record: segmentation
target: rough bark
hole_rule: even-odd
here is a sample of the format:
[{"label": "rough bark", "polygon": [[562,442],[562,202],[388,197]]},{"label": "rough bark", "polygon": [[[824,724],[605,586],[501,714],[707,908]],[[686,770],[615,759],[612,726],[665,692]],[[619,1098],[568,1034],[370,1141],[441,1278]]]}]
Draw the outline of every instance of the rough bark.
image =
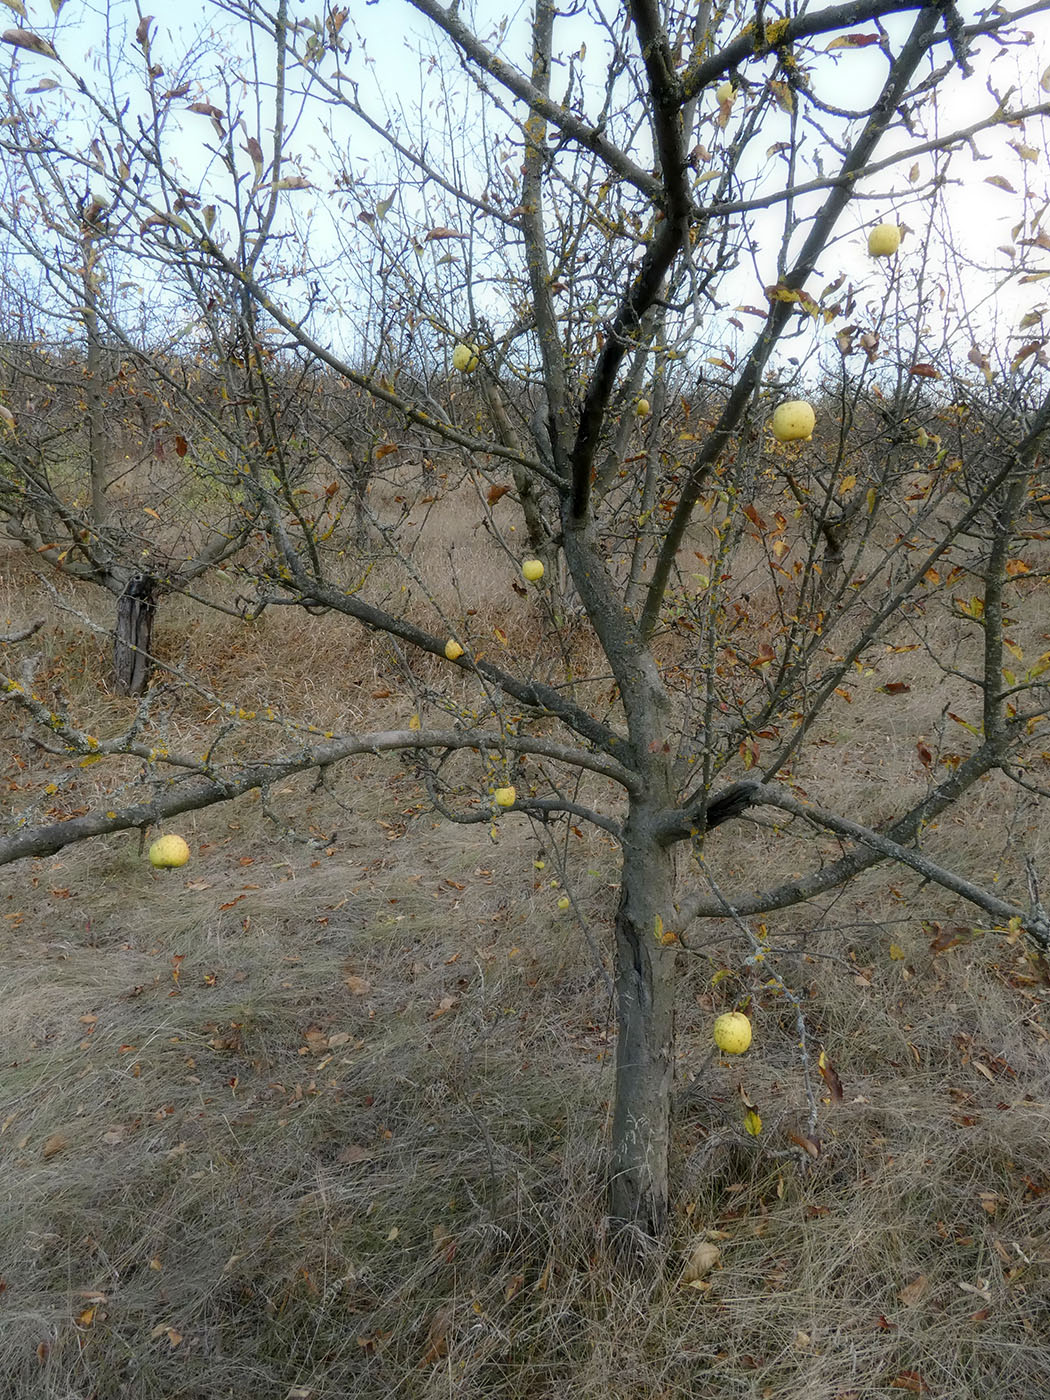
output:
[{"label": "rough bark", "polygon": [[122,694],[141,695],[147,688],[151,672],[151,637],[156,604],[155,592],[158,581],[151,576],[135,574],[128,582],[118,601],[114,645],[114,678],[116,687]]},{"label": "rough bark", "polygon": [[617,1228],[632,1227],[653,1238],[660,1238],[667,1221],[673,1063],[675,950],[673,943],[663,943],[673,906],[674,860],[672,852],[658,842],[644,808],[630,813],[624,834],[624,853],[620,900],[615,922],[618,1029],[609,1203],[610,1215]]}]

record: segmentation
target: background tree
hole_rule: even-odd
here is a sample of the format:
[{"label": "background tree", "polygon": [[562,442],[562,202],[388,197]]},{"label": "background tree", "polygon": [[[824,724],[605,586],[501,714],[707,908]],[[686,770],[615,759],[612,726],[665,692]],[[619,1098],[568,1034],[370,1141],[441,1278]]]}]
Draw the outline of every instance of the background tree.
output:
[{"label": "background tree", "polygon": [[[1017,18],[994,7],[965,25],[952,5],[873,0],[793,14],[634,0],[625,8],[591,4],[569,18],[536,0],[529,21],[490,27],[460,7],[410,0],[432,26],[421,43],[422,96],[414,107],[368,85],[368,42],[343,6],[300,20],[287,7],[225,2],[252,50],[237,83],[228,68],[161,90],[160,40],[146,17],[137,26],[138,65],[104,93],[66,64],[60,31],[53,48],[99,131],[100,167],[114,260],[147,268],[205,341],[198,367],[172,347],[139,356],[189,403],[241,525],[226,527],[227,545],[257,533],[236,582],[252,617],[277,606],[334,613],[387,639],[416,713],[400,730],[317,734],[221,698],[225,722],[205,756],[174,751],[143,709],[127,732],[100,740],[9,677],[7,695],[70,752],[144,760],[150,788],[61,823],[24,824],[0,842],[0,860],[45,854],[87,837],[157,822],[364,752],[412,751],[433,806],[454,821],[493,824],[511,787],[512,811],[540,825],[589,823],[619,843],[621,870],[613,934],[618,1035],[609,1200],[612,1219],[649,1237],[662,1233],[668,1210],[676,966],[701,919],[734,919],[760,965],[768,932],[745,921],[830,894],[886,859],[912,868],[1044,949],[1050,932],[1033,870],[982,884],[938,858],[936,824],[984,776],[1000,771],[1030,785],[1044,740],[1046,697],[1038,639],[1007,630],[1011,590],[1023,587],[1050,403],[1041,384],[1042,340],[1005,351],[999,382],[979,351],[960,365],[957,320],[930,331],[932,244],[909,229],[897,259],[865,276],[848,268],[869,213],[926,227],[947,214],[945,160],[963,145],[1008,125],[1029,147],[1048,106],[1013,85],[964,128],[945,130],[939,111],[964,74],[982,72],[996,93],[996,54],[1028,42]],[[913,789],[865,792],[865,810],[839,810],[824,755],[865,744],[844,713],[857,689],[881,683],[889,706],[908,689],[884,660],[914,650],[943,687],[957,742],[918,736]],[[468,490],[509,575],[518,572],[522,540],[550,566],[533,600],[547,630],[534,655],[517,656],[468,592],[457,558],[441,591],[416,554],[431,499]],[[782,397],[813,399],[819,422],[813,445],[771,440],[768,411]],[[313,408],[333,383],[374,403],[367,450],[337,410]],[[1025,249],[1043,247],[1038,205],[1021,197],[1012,279],[1021,284]],[[35,171],[43,114],[23,108],[11,154]],[[362,471],[392,472],[362,553]],[[56,268],[82,280],[84,233]],[[837,98],[835,61],[852,65],[852,106]],[[453,370],[457,342],[479,353],[473,374]],[[717,830],[747,815],[748,843]],[[194,128],[199,169],[191,175],[183,148]],[[317,120],[333,164],[312,156]],[[355,156],[366,132],[379,155]],[[71,134],[51,135],[72,162]]]}]

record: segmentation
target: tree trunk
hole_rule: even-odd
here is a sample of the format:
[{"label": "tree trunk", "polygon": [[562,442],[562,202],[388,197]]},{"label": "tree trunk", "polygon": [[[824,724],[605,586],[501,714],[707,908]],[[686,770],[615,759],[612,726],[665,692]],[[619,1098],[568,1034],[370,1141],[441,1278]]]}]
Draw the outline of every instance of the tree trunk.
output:
[{"label": "tree trunk", "polygon": [[145,692],[151,673],[151,636],[156,603],[155,596],[157,580],[151,576],[135,574],[128,582],[118,600],[114,647],[114,674],[116,687],[123,694],[140,695]]},{"label": "tree trunk", "polygon": [[629,1227],[656,1239],[663,1233],[667,1220],[669,1189],[668,1182],[674,1042],[674,944],[661,942],[664,935],[671,933],[674,881],[674,856],[648,834],[645,813],[629,815],[625,836],[620,902],[615,923],[618,1030],[609,1209],[615,1227]]}]

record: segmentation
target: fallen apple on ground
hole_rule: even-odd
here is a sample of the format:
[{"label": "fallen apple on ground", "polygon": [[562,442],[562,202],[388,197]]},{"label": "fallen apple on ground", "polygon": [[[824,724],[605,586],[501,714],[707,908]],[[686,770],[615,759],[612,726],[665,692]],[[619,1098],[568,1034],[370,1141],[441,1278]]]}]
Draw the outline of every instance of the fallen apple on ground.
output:
[{"label": "fallen apple on ground", "polygon": [[521,570],[523,577],[530,582],[538,582],[544,576],[544,566],[541,560],[535,559],[528,559],[523,562]]},{"label": "fallen apple on ground", "polygon": [[494,795],[495,801],[498,807],[507,808],[512,807],[516,799],[516,791],[514,786],[508,784],[508,786],[497,788]]},{"label": "fallen apple on ground", "polygon": [[446,643],[444,650],[444,654],[448,660],[454,661],[463,655],[463,647],[454,639],[449,639]]}]

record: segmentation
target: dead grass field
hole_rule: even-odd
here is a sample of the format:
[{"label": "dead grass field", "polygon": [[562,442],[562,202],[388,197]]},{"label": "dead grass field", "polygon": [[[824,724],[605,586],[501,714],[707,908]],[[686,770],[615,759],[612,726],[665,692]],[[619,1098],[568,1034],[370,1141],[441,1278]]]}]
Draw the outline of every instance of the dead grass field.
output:
[{"label": "dead grass field", "polygon": [[[601,1197],[615,1038],[606,979],[616,860],[608,843],[585,835],[572,854],[572,891],[601,964],[573,915],[557,911],[559,856],[519,819],[468,829],[437,823],[406,766],[390,759],[348,764],[320,791],[309,776],[282,785],[280,831],[251,798],[183,821],[194,859],[181,871],[154,873],[125,834],[2,871],[0,906],[0,1394],[13,1400],[333,1400],[337,1397],[662,1400],[864,1400],[913,1394],[952,1400],[1034,1400],[1050,1391],[1050,998],[1038,966],[907,872],[872,871],[825,908],[770,917],[770,961],[803,1005],[813,1055],[823,1046],[843,1081],[839,1102],[810,1067],[821,1106],[817,1159],[796,1148],[807,1100],[794,1008],[771,988],[728,922],[697,929],[681,962],[674,1224],[665,1268],[645,1284],[620,1273],[604,1235]],[[325,726],[406,721],[384,649],[336,620],[269,615],[253,627],[172,603],[157,625],[160,654],[245,704],[272,702]],[[917,687],[908,707],[874,707],[864,686],[840,722],[867,737],[823,776],[823,796],[846,807],[858,783],[883,794],[887,812],[925,778],[914,757],[915,735],[934,731],[941,698],[921,693],[902,656],[893,674]],[[131,703],[106,693],[104,642],[40,594],[47,679],[103,734],[127,723]],[[1017,876],[1009,850],[1018,831],[1038,859],[1047,839],[1011,790],[983,783],[936,838],[961,870]],[[92,798],[95,769],[72,775],[27,745],[6,715],[4,777],[15,810],[23,784],[52,780],[69,809]],[[726,879],[801,862],[789,836],[734,822],[710,854]],[[755,1048],[730,1064],[709,1052],[712,1015],[751,992]],[[30,578],[16,556],[4,560],[3,612],[33,612]],[[498,559],[479,545],[457,577],[465,592],[493,593]],[[515,646],[529,643],[528,607],[509,597],[504,608],[475,614],[479,629],[500,617]],[[719,1263],[693,1285],[682,1282],[682,1263],[701,1240],[720,1247]],[[189,745],[210,717],[206,700],[172,724]],[[760,1109],[760,1137],[744,1132],[741,1091]]]}]

